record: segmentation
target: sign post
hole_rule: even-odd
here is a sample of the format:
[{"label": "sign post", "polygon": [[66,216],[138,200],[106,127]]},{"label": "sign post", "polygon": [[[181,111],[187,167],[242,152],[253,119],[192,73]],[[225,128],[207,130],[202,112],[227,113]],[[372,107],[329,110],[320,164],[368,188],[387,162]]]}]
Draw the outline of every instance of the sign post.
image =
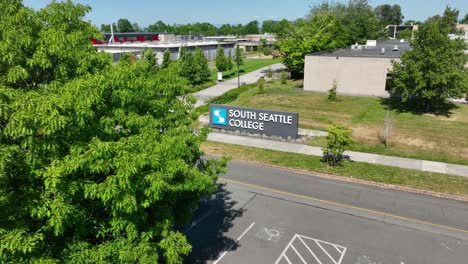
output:
[{"label": "sign post", "polygon": [[253,134],[262,134],[270,136],[280,136],[278,137],[297,139],[298,137],[298,124],[299,114],[297,113],[271,110],[250,108],[237,107],[225,105],[210,104],[210,127],[220,129],[245,132]]}]

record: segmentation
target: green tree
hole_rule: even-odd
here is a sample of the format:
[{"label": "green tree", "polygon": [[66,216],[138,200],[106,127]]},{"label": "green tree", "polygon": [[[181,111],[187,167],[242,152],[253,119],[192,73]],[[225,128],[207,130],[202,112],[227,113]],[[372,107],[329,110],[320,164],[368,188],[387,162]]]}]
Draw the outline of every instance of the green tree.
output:
[{"label": "green tree", "polygon": [[459,39],[451,40],[448,36],[448,28],[436,22],[428,22],[419,29],[416,33],[415,39],[410,43],[413,49],[403,54],[400,62],[393,62],[392,81],[393,93],[397,94],[405,101],[416,98],[425,112],[437,111],[439,107],[443,106],[447,98],[461,98],[468,89],[468,84],[467,69],[464,67],[467,62],[467,56],[463,51],[467,49],[465,41]]},{"label": "green tree", "polygon": [[327,142],[326,148],[322,151],[324,151],[324,158],[325,162],[331,166],[335,166],[339,164],[343,161],[344,157],[343,156],[344,152],[348,149],[353,145],[352,134],[351,130],[345,127],[337,125],[333,125],[327,129],[328,133],[327,138],[326,136]]},{"label": "green tree", "polygon": [[0,86],[5,85],[11,87],[25,87],[32,89],[54,82],[63,82],[76,77],[91,74],[109,65],[108,55],[94,52],[95,49],[90,42],[91,39],[102,39],[103,37],[96,28],[82,20],[91,7],[69,2],[57,3],[53,2],[43,9],[36,12],[26,7],[18,0],[9,0],[0,2],[0,54]]},{"label": "green tree", "polygon": [[267,70],[265,76],[266,74],[266,77],[270,79],[273,78],[273,71],[270,66]]},{"label": "green tree", "polygon": [[252,21],[251,21],[244,26],[244,34],[259,34],[259,22],[256,20]]},{"label": "green tree", "polygon": [[402,14],[401,7],[398,5],[383,4],[385,5],[380,5],[375,8],[374,10],[380,23],[382,26],[393,25],[398,25],[402,24],[404,17]]},{"label": "green tree", "polygon": [[180,46],[179,51],[179,61],[183,60],[183,59],[187,53],[188,53],[187,48],[185,45],[181,45],[183,46]]},{"label": "green tree", "polygon": [[107,33],[111,32],[111,25],[109,24],[101,24],[100,31],[103,33]]},{"label": "green tree", "polygon": [[264,89],[265,83],[265,79],[262,77],[258,79],[256,83],[258,87],[258,92],[259,94],[263,94],[265,93]]},{"label": "green tree", "polygon": [[163,55],[163,60],[161,66],[161,68],[165,68],[169,67],[169,66],[171,63],[172,62],[171,57],[171,51],[168,49],[166,49]]},{"label": "green tree", "polygon": [[335,79],[332,84],[332,88],[329,90],[328,97],[327,96],[328,101],[332,103],[336,103],[337,101],[337,87],[338,85]]},{"label": "green tree", "polygon": [[169,32],[171,31],[170,26],[165,24],[163,21],[159,20],[157,22],[148,26],[147,31],[150,32]]},{"label": "green tree", "polygon": [[152,69],[156,69],[157,63],[157,61],[156,54],[153,49],[149,48],[147,48],[143,51],[142,56],[142,60],[148,64]]},{"label": "green tree", "polygon": [[122,32],[120,33],[131,32],[135,32],[135,28],[134,30],[132,23],[127,19],[123,18],[117,21],[117,28],[116,32]]},{"label": "green tree", "polygon": [[[134,62],[122,61],[112,67],[110,58],[89,47],[89,37],[97,30],[82,19],[90,7],[74,4],[70,1],[50,4],[38,12],[23,6],[19,0],[0,1],[0,34],[1,82],[0,89],[0,263],[182,263],[182,257],[190,252],[190,246],[183,234],[173,228],[188,223],[200,199],[216,190],[215,182],[217,173],[223,169],[225,162],[204,161],[199,147],[207,132],[193,133],[191,126],[196,116],[191,110],[191,106],[180,101],[177,97],[186,93],[185,80],[178,75],[177,64],[154,73],[148,71],[148,63],[144,60]],[[32,86],[32,78],[14,80],[5,78],[13,68],[22,67],[23,58],[29,59],[25,66],[43,65],[48,78],[35,78],[36,85]],[[3,42],[13,40],[12,35],[24,37],[18,40],[14,48],[10,48]],[[26,74],[35,73],[35,69],[23,68]],[[51,69],[47,63],[50,59],[55,63]],[[71,75],[66,75],[54,69],[62,69]],[[67,56],[61,54],[61,48],[68,52]],[[95,67],[87,67],[87,60]],[[10,62],[3,58],[16,58]]]},{"label": "green tree", "polygon": [[282,61],[295,76],[303,75],[304,67],[304,61],[305,55],[310,53],[335,49],[341,47],[346,46],[347,36],[340,22],[333,16],[329,14],[323,15],[315,15],[311,20],[303,20],[297,21],[289,26],[285,32],[289,32],[279,36],[276,45],[280,52]]},{"label": "green tree", "polygon": [[231,49],[230,48],[228,52],[227,63],[227,67],[228,71],[231,71],[233,69],[234,65],[232,55]]},{"label": "green tree", "polygon": [[142,32],[142,30],[139,25],[138,23],[132,23],[132,28],[134,32]]},{"label": "green tree", "polygon": [[411,29],[407,28],[399,32],[397,32],[396,37],[399,39],[411,39],[413,35],[413,33]]},{"label": "green tree", "polygon": [[235,63],[238,68],[242,65],[243,65],[242,51],[241,51],[239,46],[237,44],[235,54],[234,60],[235,58]]},{"label": "green tree", "polygon": [[198,81],[194,78],[197,78],[197,74],[194,57],[193,53],[189,52],[187,52],[184,56],[179,59],[179,71],[181,76],[187,79],[189,83],[193,85],[194,84]]},{"label": "green tree", "polygon": [[466,15],[459,21],[461,25],[462,24],[468,24],[468,14],[464,14]]},{"label": "green tree", "polygon": [[218,35],[230,35],[234,34],[233,31],[232,26],[229,24],[223,24],[218,30]]},{"label": "green tree", "polygon": [[278,33],[280,29],[280,21],[268,20],[266,20],[262,22],[262,24],[261,31],[264,33]]},{"label": "green tree", "polygon": [[347,4],[345,4],[326,1],[321,4],[312,6],[308,16],[312,18],[317,15],[324,15],[329,14],[333,16],[341,22],[348,37],[347,44],[352,43],[364,43],[369,39],[378,39],[384,36],[383,28],[378,19],[368,0],[349,0]]},{"label": "green tree", "polygon": [[268,46],[267,40],[263,38],[261,38],[260,41],[259,51],[263,53],[265,55],[271,55],[272,53],[271,49]]},{"label": "green tree", "polygon": [[219,72],[223,72],[227,70],[228,68],[228,62],[224,53],[224,48],[223,48],[219,45],[217,49],[217,52],[215,60],[216,67],[218,71]]},{"label": "green tree", "polygon": [[442,16],[439,15],[433,16],[427,19],[425,23],[433,23],[431,22],[437,23],[446,30],[450,33],[455,33],[457,32],[456,28],[456,24],[458,23],[459,10],[452,8],[448,5],[447,5]]},{"label": "green tree", "polygon": [[282,71],[281,74],[280,78],[281,80],[281,84],[286,84],[287,82],[288,77],[288,73],[286,71]]},{"label": "green tree", "polygon": [[209,69],[208,62],[208,61],[202,49],[198,47],[197,47],[194,54],[194,62],[196,69],[196,76],[194,76],[195,82],[194,80],[193,84],[200,84],[209,81],[211,77],[211,73]]}]

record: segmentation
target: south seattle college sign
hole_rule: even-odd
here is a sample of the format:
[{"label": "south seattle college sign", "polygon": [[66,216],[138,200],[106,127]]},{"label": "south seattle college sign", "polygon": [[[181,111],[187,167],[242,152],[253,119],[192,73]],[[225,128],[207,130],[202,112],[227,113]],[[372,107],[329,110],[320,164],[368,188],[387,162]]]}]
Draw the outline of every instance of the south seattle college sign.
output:
[{"label": "south seattle college sign", "polygon": [[226,105],[210,104],[209,107],[210,127],[218,129],[247,132],[253,134],[262,134],[270,136],[280,136],[278,137],[297,139],[298,135],[298,122],[299,114],[290,112],[277,111],[262,109],[235,107]]}]

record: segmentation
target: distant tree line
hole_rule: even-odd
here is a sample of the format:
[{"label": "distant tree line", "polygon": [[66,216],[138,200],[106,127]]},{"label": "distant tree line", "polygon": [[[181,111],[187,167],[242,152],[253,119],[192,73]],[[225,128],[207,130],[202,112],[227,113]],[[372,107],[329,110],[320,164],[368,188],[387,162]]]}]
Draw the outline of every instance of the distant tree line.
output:
[{"label": "distant tree line", "polygon": [[[227,35],[243,36],[248,34],[271,33],[278,33],[281,29],[281,25],[288,21],[284,19],[280,21],[270,20],[263,21],[261,25],[257,20],[251,21],[244,25],[240,24],[233,25],[229,24],[224,24],[219,27],[207,22],[202,22],[183,24],[176,24],[170,25],[160,20],[152,24],[145,28],[141,28],[137,23],[133,23],[125,18],[121,18],[114,25],[114,32],[139,32],[143,31],[150,32],[166,32],[181,35],[197,35],[204,36]],[[102,24],[100,28],[101,32],[110,32],[111,28],[110,24]]]}]

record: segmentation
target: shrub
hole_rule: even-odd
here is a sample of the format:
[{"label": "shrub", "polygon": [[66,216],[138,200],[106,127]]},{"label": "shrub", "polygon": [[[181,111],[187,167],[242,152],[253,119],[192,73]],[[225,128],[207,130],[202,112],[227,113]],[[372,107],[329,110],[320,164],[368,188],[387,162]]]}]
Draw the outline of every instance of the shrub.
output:
[{"label": "shrub", "polygon": [[334,125],[328,128],[328,134],[326,138],[327,140],[327,145],[324,151],[324,160],[327,164],[331,166],[335,166],[339,164],[343,161],[344,157],[343,155],[344,151],[351,147],[353,145],[352,136],[351,130],[345,127],[337,125]]},{"label": "shrub", "polygon": [[337,83],[335,79],[332,84],[332,88],[329,90],[328,97],[328,101],[331,102],[336,103],[337,101]]},{"label": "shrub", "polygon": [[265,80],[263,77],[261,78],[257,81],[258,91],[259,94],[264,94],[264,90]]},{"label": "shrub", "polygon": [[286,84],[288,77],[288,73],[284,71],[282,72],[281,73],[281,84]]},{"label": "shrub", "polygon": [[266,77],[271,79],[272,77],[273,79],[273,70],[269,67],[266,72]]}]

